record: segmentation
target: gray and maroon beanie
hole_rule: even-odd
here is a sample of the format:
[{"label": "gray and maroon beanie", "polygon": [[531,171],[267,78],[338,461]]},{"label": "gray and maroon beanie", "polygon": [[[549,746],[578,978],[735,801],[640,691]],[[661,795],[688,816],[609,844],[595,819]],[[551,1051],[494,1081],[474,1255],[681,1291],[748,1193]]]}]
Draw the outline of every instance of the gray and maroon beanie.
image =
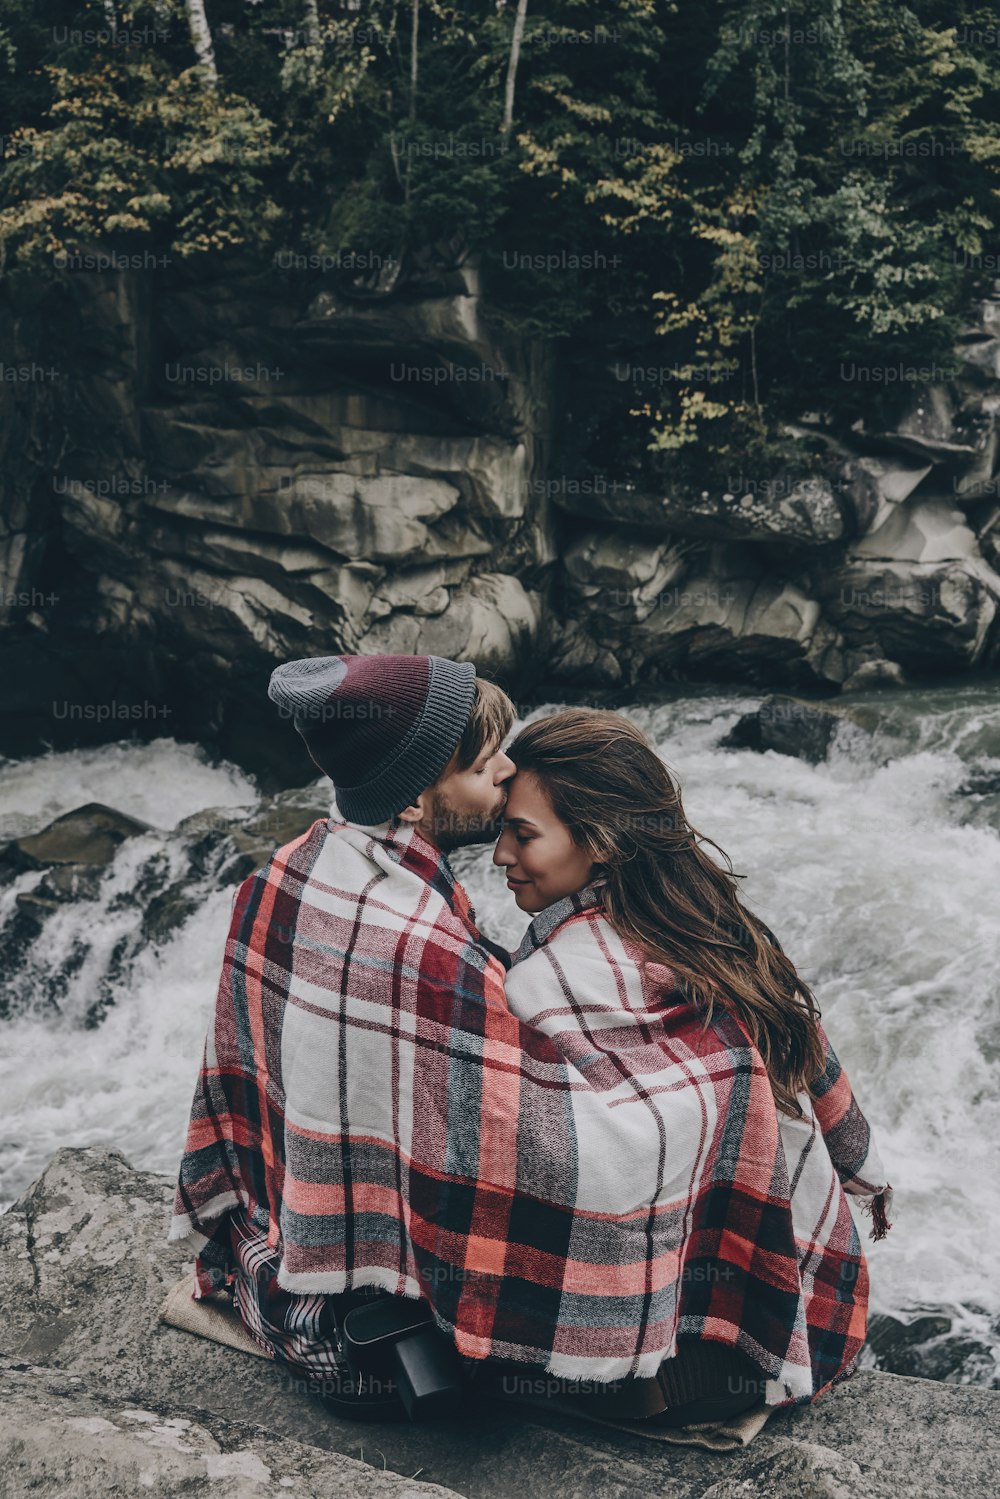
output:
[{"label": "gray and maroon beanie", "polygon": [[462,736],[475,700],[476,667],[471,663],[459,663],[436,656],[402,655],[345,655],[293,660],[274,669],[267,692],[284,717],[291,717],[315,764],[334,782],[339,811],[345,820],[370,825],[388,821],[438,778]]}]

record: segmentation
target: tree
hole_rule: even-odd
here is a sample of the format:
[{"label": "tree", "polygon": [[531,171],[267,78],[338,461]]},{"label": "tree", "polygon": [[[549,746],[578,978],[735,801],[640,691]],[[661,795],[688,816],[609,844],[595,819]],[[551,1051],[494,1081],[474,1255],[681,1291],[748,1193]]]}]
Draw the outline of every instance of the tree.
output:
[{"label": "tree", "polygon": [[187,15],[193,44],[207,84],[214,89],[218,84],[218,75],[212,38],[208,23],[203,0],[185,0]]},{"label": "tree", "polygon": [[7,265],[51,269],[53,255],[88,238],[123,249],[154,243],[184,260],[232,247],[313,249],[328,257],[344,295],[385,296],[476,251],[491,317],[519,336],[560,340],[565,398],[587,414],[571,432],[581,467],[703,484],[754,453],[762,464],[806,411],[836,434],[861,421],[882,430],[913,388],[851,384],[840,365],[948,367],[955,333],[973,290],[999,268],[993,242],[1000,185],[1000,51],[991,7],[960,0],[707,0],[695,10],[675,0],[550,0],[542,18],[518,0],[352,0],[319,14],[318,0],[271,0],[256,6],[217,0],[229,19],[215,49],[200,0],[129,0],[128,24],[155,23],[163,40],[114,50],[72,43],[73,28],[105,25],[105,0],[14,0],[0,0],[0,47],[9,122],[0,169],[0,251]]},{"label": "tree", "polygon": [[504,109],[501,130],[504,137],[508,137],[512,128],[516,78],[524,32],[527,9],[527,0],[518,0],[512,36],[509,61],[506,80]]}]

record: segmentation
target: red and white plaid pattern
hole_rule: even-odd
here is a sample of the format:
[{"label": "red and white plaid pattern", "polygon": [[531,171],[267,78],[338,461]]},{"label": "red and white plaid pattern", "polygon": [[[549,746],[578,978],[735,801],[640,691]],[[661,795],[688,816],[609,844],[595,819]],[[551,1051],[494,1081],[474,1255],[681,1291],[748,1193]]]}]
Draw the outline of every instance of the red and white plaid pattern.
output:
[{"label": "red and white plaid pattern", "polygon": [[512,1013],[546,1036],[583,1080],[566,1094],[578,1156],[573,1233],[561,1272],[560,1334],[550,1366],[554,1373],[603,1379],[625,1371],[648,1376],[674,1351],[678,1333],[739,1346],[770,1375],[765,1400],[775,1404],[812,1397],[852,1372],[865,1338],[869,1275],[845,1191],[877,1210],[874,1237],[881,1237],[891,1193],[867,1123],[821,1026],[826,1063],[816,1101],[801,1092],[802,1120],[778,1114],[762,1059],[742,1027],[728,1014],[717,1015],[708,1029],[675,986],[671,972],[618,935],[602,914],[600,887],[592,887],[545,910],[530,925],[505,984]]},{"label": "red and white plaid pattern", "polygon": [[282,1290],[277,1280],[278,1260],[268,1246],[266,1232],[252,1227],[242,1209],[234,1209],[227,1215],[236,1270],[233,1280],[234,1303],[247,1329],[273,1358],[321,1377],[339,1379],[345,1367],[333,1314],[333,1299],[320,1295],[304,1296]]},{"label": "red and white plaid pattern", "polygon": [[[412,829],[318,822],[237,891],[223,971],[192,1110],[170,1235],[194,1248],[199,1295],[214,1288],[229,1254],[228,1211],[241,1204],[277,1259],[276,1287],[309,1300],[368,1286],[426,1299],[461,1355],[476,1362],[491,1357],[600,1381],[653,1373],[685,1331],[739,1345],[772,1377],[769,1400],[805,1400],[852,1368],[864,1337],[867,1272],[840,1183],[873,1192],[884,1185],[866,1125],[831,1051],[814,1130],[788,1134],[779,1128],[761,1059],[726,1015],[704,1033],[686,1004],[638,983],[638,965],[583,896],[536,917],[504,991],[504,968],[479,937],[471,908],[443,856]],[[827,1183],[826,1209],[814,1222],[819,1180]]]}]

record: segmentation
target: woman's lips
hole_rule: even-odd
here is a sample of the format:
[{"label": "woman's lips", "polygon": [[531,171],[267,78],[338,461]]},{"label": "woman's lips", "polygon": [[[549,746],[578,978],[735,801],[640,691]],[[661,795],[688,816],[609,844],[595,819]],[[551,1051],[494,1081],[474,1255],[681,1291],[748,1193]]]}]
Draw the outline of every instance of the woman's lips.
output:
[{"label": "woman's lips", "polygon": [[508,877],[506,882],[509,888],[517,888],[530,883],[530,881],[522,880],[518,880],[511,877]]}]

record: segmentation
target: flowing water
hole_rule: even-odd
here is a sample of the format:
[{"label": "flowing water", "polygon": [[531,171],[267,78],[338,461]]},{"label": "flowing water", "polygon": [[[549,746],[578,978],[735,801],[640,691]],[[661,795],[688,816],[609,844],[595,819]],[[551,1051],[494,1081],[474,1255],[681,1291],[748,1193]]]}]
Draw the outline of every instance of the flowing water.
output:
[{"label": "flowing water", "polygon": [[[895,1192],[893,1232],[879,1244],[868,1243],[869,1219],[857,1215],[872,1278],[873,1345],[862,1362],[1000,1388],[1000,1283],[995,1246],[1000,1238],[1000,921],[1000,692],[992,682],[967,686],[868,693],[862,702],[878,716],[874,734],[846,725],[824,764],[719,747],[727,730],[759,697],[688,689],[626,710],[652,737],[681,782],[689,819],[728,852],[744,880],[745,899],[773,929],[818,996],[823,1021],[873,1128]],[[120,1145],[134,1165],[168,1173],[175,1171],[222,955],[235,883],[222,853],[192,857],[192,834],[176,825],[203,807],[223,807],[234,824],[251,818],[261,801],[252,782],[233,766],[213,764],[198,748],[163,740],[57,754],[4,766],[0,782],[0,839],[20,835],[89,800],[100,800],[155,826],[123,844],[93,898],[63,905],[12,952],[18,967],[3,974],[7,1004],[0,1069],[0,1199],[7,1205],[29,1184],[60,1145]],[[454,860],[487,934],[513,947],[525,926],[486,850],[463,850]],[[156,943],[144,936],[143,913],[154,893],[181,885],[188,898],[181,921]],[[16,900],[39,876],[22,873],[0,890],[0,933],[15,919]],[[325,808],[323,786],[318,782],[303,827]]]}]

